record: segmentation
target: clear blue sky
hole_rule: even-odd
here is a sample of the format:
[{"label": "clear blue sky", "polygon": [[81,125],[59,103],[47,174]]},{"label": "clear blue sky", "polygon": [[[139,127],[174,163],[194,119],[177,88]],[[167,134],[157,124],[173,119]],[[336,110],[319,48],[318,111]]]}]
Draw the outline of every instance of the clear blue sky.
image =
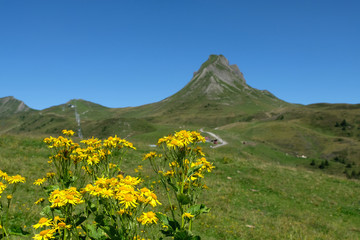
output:
[{"label": "clear blue sky", "polygon": [[360,1],[338,0],[270,0],[234,1],[220,0],[144,1],[96,0],[0,0],[0,97],[13,96],[35,109],[42,109],[67,102],[71,99],[80,98],[110,107],[136,106],[159,101],[177,92],[191,80],[192,75],[211,54],[223,54],[231,64],[237,64],[243,73],[248,84],[255,88],[268,90],[278,97],[288,102],[306,104],[322,102],[337,103],[360,103]]}]

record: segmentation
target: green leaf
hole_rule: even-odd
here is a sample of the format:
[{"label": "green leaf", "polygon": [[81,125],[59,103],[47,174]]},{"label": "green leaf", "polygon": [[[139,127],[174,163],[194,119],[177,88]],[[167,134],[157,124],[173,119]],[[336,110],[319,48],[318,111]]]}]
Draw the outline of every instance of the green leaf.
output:
[{"label": "green leaf", "polygon": [[188,231],[184,229],[180,231],[177,231],[174,236],[174,240],[192,240],[193,238],[192,234]]},{"label": "green leaf", "polygon": [[177,231],[177,229],[180,229],[180,224],[175,220],[171,220],[165,215],[161,213],[156,213],[156,215],[159,219],[168,229],[166,230],[161,230],[162,233],[166,236],[174,236],[175,231]]},{"label": "green leaf", "polygon": [[85,216],[81,216],[79,217],[78,218],[78,219],[76,223],[76,226],[78,226],[82,224],[87,218]]},{"label": "green leaf", "polygon": [[90,239],[97,240],[105,240],[106,238],[104,233],[102,229],[96,227],[96,225],[92,224],[86,224],[86,226],[85,226],[87,234],[90,238]]},{"label": "green leaf", "polygon": [[174,190],[176,193],[178,191],[178,187],[174,184],[172,183],[170,177],[169,179],[168,177],[167,182]]},{"label": "green leaf", "polygon": [[187,176],[189,178],[190,177],[204,165],[202,164],[200,165],[198,165],[193,167],[189,169]]},{"label": "green leaf", "polygon": [[195,217],[203,213],[208,213],[210,210],[210,208],[208,208],[203,204],[195,204],[197,205],[190,206],[187,210],[187,212],[195,216]]},{"label": "green leaf", "polygon": [[177,194],[177,199],[180,204],[183,205],[189,204],[191,201],[191,200],[190,196],[183,194],[179,194],[178,196]]}]

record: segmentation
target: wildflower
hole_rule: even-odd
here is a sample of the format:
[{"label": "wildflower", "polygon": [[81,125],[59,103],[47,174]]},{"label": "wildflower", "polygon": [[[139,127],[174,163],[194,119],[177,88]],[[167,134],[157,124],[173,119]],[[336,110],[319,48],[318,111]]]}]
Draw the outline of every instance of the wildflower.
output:
[{"label": "wildflower", "polygon": [[42,217],[37,224],[33,225],[33,228],[36,229],[46,226],[52,226],[53,224],[52,220],[44,217]]},{"label": "wildflower", "polygon": [[53,178],[55,175],[55,173],[53,172],[49,172],[47,173],[46,174],[46,178],[51,179],[49,178]]},{"label": "wildflower", "polygon": [[70,229],[71,227],[71,225],[67,225],[64,221],[66,219],[62,218],[58,217],[60,216],[55,216],[54,219],[54,229],[59,231],[60,234],[60,230],[63,229]]},{"label": "wildflower", "polygon": [[6,189],[7,185],[6,185],[1,182],[0,183],[0,194]]},{"label": "wildflower", "polygon": [[20,183],[18,182],[25,183],[25,178],[20,175],[15,175],[17,176],[9,176],[5,179],[7,180],[9,184]]},{"label": "wildflower", "polygon": [[157,196],[152,192],[150,191],[144,195],[147,197],[145,201],[145,202],[149,203],[152,207],[155,207],[157,205],[161,205],[161,203],[157,200]]},{"label": "wildflower", "polygon": [[14,197],[10,194],[8,196],[7,194],[7,199],[10,200]]},{"label": "wildflower", "polygon": [[195,216],[191,214],[186,212],[187,213],[185,213],[181,216],[184,218],[190,219],[194,217]]},{"label": "wildflower", "polygon": [[43,198],[41,198],[37,200],[34,204],[38,205],[39,204],[45,201],[45,199]]},{"label": "wildflower", "polygon": [[126,211],[126,210],[121,208],[119,211],[116,212],[120,215],[123,215]]},{"label": "wildflower", "polygon": [[162,175],[166,176],[174,176],[174,171],[172,170],[168,171]]},{"label": "wildflower", "polygon": [[7,173],[0,170],[0,178],[3,178],[5,181],[8,176]]},{"label": "wildflower", "polygon": [[110,163],[109,164],[109,169],[116,168],[118,166],[116,164]]},{"label": "wildflower", "polygon": [[71,188],[63,190],[54,190],[51,194],[48,201],[52,203],[51,208],[60,207],[64,206],[67,204],[76,205],[84,202],[84,200],[82,200],[82,195],[73,187],[71,187]]},{"label": "wildflower", "polygon": [[143,160],[150,159],[157,157],[157,156],[156,152],[150,152],[146,154],[145,154],[143,158]]},{"label": "wildflower", "polygon": [[155,213],[151,211],[150,211],[146,213],[144,212],[138,219],[137,217],[138,223],[139,221],[142,225],[154,223],[157,223],[158,219],[159,218],[157,218]]},{"label": "wildflower", "polygon": [[128,175],[128,177],[127,175],[124,179],[123,178],[121,182],[125,183],[127,185],[134,186],[138,185],[141,181],[141,179],[139,179],[136,177],[132,177]]},{"label": "wildflower", "polygon": [[114,195],[113,190],[109,189],[104,189],[106,188],[102,189],[101,194],[102,197],[105,198],[109,198],[113,196]]},{"label": "wildflower", "polygon": [[32,184],[40,186],[41,185],[46,181],[46,178],[43,178],[41,179],[34,180],[36,181]]},{"label": "wildflower", "polygon": [[134,207],[137,207],[135,206],[139,203],[136,202],[137,198],[134,194],[130,193],[126,193],[128,194],[124,194],[120,199],[120,202],[125,208],[126,209]]},{"label": "wildflower", "polygon": [[33,238],[36,240],[46,240],[56,238],[52,235],[54,234],[56,230],[54,229],[47,229],[40,232],[40,233],[35,235]]},{"label": "wildflower", "polygon": [[63,131],[62,129],[62,134],[68,136],[73,136],[74,135],[74,131],[70,130],[68,130],[64,129]]}]

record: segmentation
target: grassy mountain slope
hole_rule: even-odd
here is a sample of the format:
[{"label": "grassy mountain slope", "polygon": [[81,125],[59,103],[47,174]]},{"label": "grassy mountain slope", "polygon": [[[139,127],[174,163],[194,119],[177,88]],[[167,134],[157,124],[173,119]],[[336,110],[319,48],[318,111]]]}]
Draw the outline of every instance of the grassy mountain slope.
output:
[{"label": "grassy mountain slope", "polygon": [[119,110],[120,116],[128,116],[140,118],[146,117],[159,123],[183,123],[197,125],[215,126],[239,120],[247,116],[281,107],[288,106],[289,104],[277,98],[267,91],[263,91],[252,88],[246,84],[244,77],[236,65],[229,65],[227,59],[221,55],[211,55],[195,74],[189,83],[185,87],[175,94],[159,102],[134,108],[130,108],[125,111]]},{"label": "grassy mountain slope", "polygon": [[13,114],[24,112],[33,111],[33,109],[29,108],[25,103],[19,100],[18,100],[11,96],[7,97],[0,98],[0,118],[2,118],[10,116]]},{"label": "grassy mountain slope", "polygon": [[[326,240],[345,239],[360,239],[360,216],[358,198],[360,191],[360,181],[349,180],[343,177],[325,174],[321,170],[311,171],[300,165],[302,160],[269,147],[265,143],[249,144],[243,144],[231,140],[228,146],[214,149],[207,143],[202,145],[209,161],[213,162],[216,167],[214,172],[205,176],[206,182],[209,188],[199,200],[211,208],[210,213],[202,216],[194,225],[194,232],[201,234],[202,238],[211,240],[220,239],[320,239]],[[0,139],[0,159],[1,169],[11,174],[20,174],[27,178],[26,184],[20,186],[13,198],[18,200],[14,204],[14,208],[19,213],[12,221],[31,227],[39,218],[38,213],[42,210],[42,206],[33,205],[37,199],[40,188],[33,185],[34,180],[40,178],[49,170],[48,157],[50,151],[42,142],[41,138],[28,138],[2,135]],[[134,169],[141,163],[144,170],[141,174],[149,182],[153,181],[152,171],[149,162],[141,161],[143,153],[154,150],[147,145],[151,143],[156,143],[157,137],[168,133],[168,129],[163,128],[159,134],[155,132],[144,134],[144,138],[135,135],[129,139],[139,149],[124,159],[123,171],[128,174],[135,175]],[[166,196],[158,197],[163,204],[158,211],[167,211]],[[225,134],[224,137],[232,140],[231,132],[216,130]],[[33,231],[29,231],[29,235],[19,239],[29,239]]]}]

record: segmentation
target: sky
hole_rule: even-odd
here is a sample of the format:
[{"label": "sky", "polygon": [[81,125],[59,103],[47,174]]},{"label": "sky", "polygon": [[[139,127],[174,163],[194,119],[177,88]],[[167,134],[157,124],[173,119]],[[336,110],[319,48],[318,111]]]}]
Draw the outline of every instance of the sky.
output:
[{"label": "sky", "polygon": [[360,103],[360,0],[247,0],[181,0],[134,0],[130,1],[112,0],[0,0],[0,97],[13,96],[34,109],[42,109],[65,103],[72,99],[82,99],[110,107],[138,106],[159,101],[179,91],[191,80],[193,74],[211,54],[223,54],[231,64],[236,64],[243,73],[248,85],[261,90],[268,90],[279,98],[291,103],[307,104],[318,103]]}]

